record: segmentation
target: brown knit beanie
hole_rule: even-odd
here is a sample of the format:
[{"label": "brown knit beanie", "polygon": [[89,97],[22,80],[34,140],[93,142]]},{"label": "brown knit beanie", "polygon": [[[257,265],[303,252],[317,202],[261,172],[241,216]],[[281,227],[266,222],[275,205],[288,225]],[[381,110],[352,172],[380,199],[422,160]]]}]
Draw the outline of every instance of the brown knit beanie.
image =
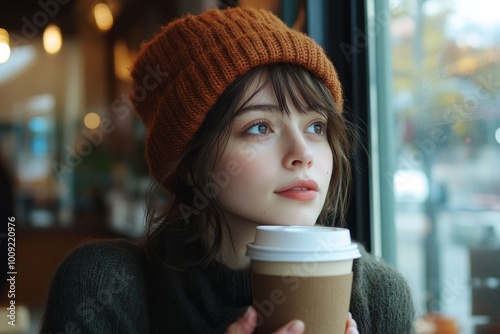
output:
[{"label": "brown knit beanie", "polygon": [[214,9],[195,16],[189,15],[173,21],[165,26],[157,36],[143,45],[132,69],[132,76],[135,82],[130,97],[147,129],[146,142],[146,155],[151,175],[158,181],[167,166],[179,157],[202,124],[206,115],[229,85],[252,68],[267,64],[282,62],[300,65],[313,73],[323,81],[331,92],[339,110],[342,110],[343,101],[341,85],[334,67],[320,46],[305,34],[290,28],[277,17],[267,10],[237,7],[223,10]]}]

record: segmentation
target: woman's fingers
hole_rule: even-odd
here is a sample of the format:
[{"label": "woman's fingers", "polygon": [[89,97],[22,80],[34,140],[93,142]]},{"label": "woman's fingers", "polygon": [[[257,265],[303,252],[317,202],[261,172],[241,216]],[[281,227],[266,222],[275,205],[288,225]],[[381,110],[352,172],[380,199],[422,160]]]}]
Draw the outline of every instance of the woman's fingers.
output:
[{"label": "woman's fingers", "polygon": [[[252,307],[249,307],[241,317],[237,321],[230,325],[226,331],[226,334],[252,334],[256,327],[258,318],[256,310]],[[303,322],[299,320],[293,320],[282,327],[272,334],[303,334],[304,332],[305,326]]]},{"label": "woman's fingers", "polygon": [[303,322],[299,320],[293,320],[273,333],[274,334],[300,334],[304,333],[305,326]]},{"label": "woman's fingers", "polygon": [[359,334],[359,330],[358,332],[356,321],[352,318],[352,315],[349,311],[348,318],[348,319],[346,323],[346,334]]},{"label": "woman's fingers", "polygon": [[[234,323],[229,326],[225,334],[252,334],[256,327],[258,318],[256,310],[252,307],[249,307],[241,317]],[[305,326],[303,322],[299,320],[293,320],[282,327],[272,334],[304,334]],[[356,321],[352,317],[351,313],[349,313],[348,318],[346,322],[346,334],[359,334],[357,327]]]},{"label": "woman's fingers", "polygon": [[[237,321],[230,325],[226,331],[226,334],[252,334],[257,326],[258,316],[256,311],[253,307],[249,307],[241,317]],[[303,334],[305,326],[303,322],[299,320],[293,320],[282,327],[272,334]]]},{"label": "woman's fingers", "polygon": [[255,309],[250,306],[241,317],[234,323],[230,325],[226,331],[226,334],[252,334],[254,331],[257,324],[257,313]]}]

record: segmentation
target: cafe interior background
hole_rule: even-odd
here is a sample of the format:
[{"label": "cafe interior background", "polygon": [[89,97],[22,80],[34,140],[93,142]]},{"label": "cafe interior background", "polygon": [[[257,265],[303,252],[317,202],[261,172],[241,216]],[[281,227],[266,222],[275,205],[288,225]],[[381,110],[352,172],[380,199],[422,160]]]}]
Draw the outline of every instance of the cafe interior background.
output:
[{"label": "cafe interior background", "polygon": [[[352,225],[354,237],[366,244],[371,251],[402,272],[412,286],[418,317],[415,323],[418,333],[500,333],[500,257],[498,236],[500,232],[500,5],[488,0],[377,0],[334,2],[323,0],[241,0],[240,5],[270,8],[287,22],[315,38],[333,58],[346,87],[347,103],[369,151],[356,153],[363,165],[357,170]],[[132,84],[128,70],[142,43],[159,30],[160,26],[181,15],[233,4],[237,1],[193,0],[179,1],[139,0],[24,0],[4,2],[0,5],[0,161],[9,182],[1,185],[2,208],[8,209],[8,194],[13,200],[10,216],[15,217],[17,327],[6,326],[5,306],[1,309],[0,333],[35,333],[51,277],[58,264],[71,249],[91,238],[126,238],[137,240],[143,236],[145,206],[144,201],[150,181],[143,156],[144,129],[127,97]],[[8,284],[4,284],[0,305],[8,305]]]}]

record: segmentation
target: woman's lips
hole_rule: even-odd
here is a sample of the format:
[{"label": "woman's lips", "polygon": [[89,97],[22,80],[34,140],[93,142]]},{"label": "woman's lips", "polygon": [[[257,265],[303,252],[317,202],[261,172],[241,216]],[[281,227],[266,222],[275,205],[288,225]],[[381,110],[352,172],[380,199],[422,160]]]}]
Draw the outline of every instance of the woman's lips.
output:
[{"label": "woman's lips", "polygon": [[308,189],[291,189],[284,191],[280,192],[276,192],[277,195],[290,199],[294,200],[303,201],[308,201],[313,200],[315,199],[317,195],[317,191]]},{"label": "woman's lips", "polygon": [[303,180],[298,180],[288,184],[274,192],[278,195],[290,199],[300,201],[308,201],[313,200],[317,197],[318,184],[313,180],[307,179],[309,180],[305,180],[301,179]]}]

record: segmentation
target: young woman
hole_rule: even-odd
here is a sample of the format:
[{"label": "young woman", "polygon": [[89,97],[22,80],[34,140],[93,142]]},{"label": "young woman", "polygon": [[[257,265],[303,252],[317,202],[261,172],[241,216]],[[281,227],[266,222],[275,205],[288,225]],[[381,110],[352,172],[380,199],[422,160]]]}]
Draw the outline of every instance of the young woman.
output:
[{"label": "young woman", "polygon": [[[54,279],[41,332],[122,333],[252,333],[257,325],[257,312],[252,306],[248,258],[244,256],[246,244],[253,240],[255,228],[259,225],[332,225],[335,217],[342,223],[349,190],[350,172],[349,158],[352,136],[342,113],[342,91],[335,69],[320,47],[306,35],[289,28],[269,11],[244,8],[233,8],[225,10],[211,10],[196,16],[187,16],[171,22],[153,39],[144,45],[131,72],[136,83],[130,97],[147,128],[146,156],[150,171],[158,186],[150,201],[148,236],[139,247],[125,241],[113,241],[89,244],[73,252],[60,267]],[[355,261],[351,309],[352,317],[346,314],[346,333],[383,333],[412,333],[414,310],[408,286],[400,275],[363,251],[362,258]],[[304,325],[299,319],[292,319],[275,333],[303,333]]]}]

